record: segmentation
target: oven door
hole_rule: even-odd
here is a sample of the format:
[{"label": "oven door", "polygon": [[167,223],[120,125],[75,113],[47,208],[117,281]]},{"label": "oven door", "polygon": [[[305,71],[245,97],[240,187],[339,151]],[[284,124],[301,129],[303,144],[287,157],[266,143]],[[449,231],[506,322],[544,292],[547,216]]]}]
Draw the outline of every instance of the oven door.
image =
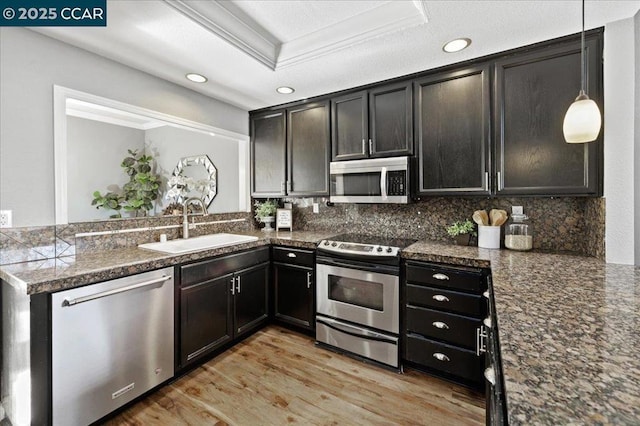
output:
[{"label": "oven door", "polygon": [[399,268],[379,265],[372,265],[366,266],[361,262],[351,262],[344,260],[339,260],[318,256],[316,268],[317,312],[323,315],[398,334],[399,330]]}]

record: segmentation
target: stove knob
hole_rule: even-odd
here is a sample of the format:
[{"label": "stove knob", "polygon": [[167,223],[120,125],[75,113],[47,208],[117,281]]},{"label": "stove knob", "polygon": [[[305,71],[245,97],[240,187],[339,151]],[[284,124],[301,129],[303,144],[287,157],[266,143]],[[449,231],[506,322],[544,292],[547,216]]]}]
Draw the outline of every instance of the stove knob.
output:
[{"label": "stove knob", "polygon": [[383,250],[384,249],[380,246],[378,246],[377,250],[378,252],[382,252]]},{"label": "stove knob", "polygon": [[392,248],[390,247],[388,247],[386,251],[388,252],[386,253],[391,253],[392,252]]},{"label": "stove knob", "polygon": [[329,241],[325,241],[324,244],[326,246],[328,246],[330,244]]},{"label": "stove knob", "polygon": [[332,242],[331,245],[332,247],[336,247],[337,245],[337,243],[336,242]]}]

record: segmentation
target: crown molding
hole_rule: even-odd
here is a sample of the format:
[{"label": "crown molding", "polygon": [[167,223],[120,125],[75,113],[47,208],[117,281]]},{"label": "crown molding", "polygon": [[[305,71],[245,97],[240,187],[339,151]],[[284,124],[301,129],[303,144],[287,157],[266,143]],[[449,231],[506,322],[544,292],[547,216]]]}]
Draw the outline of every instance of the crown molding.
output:
[{"label": "crown molding", "polygon": [[274,70],[313,60],[349,47],[407,28],[424,24],[428,21],[426,4],[426,0],[415,0],[411,2],[400,2],[392,1],[314,32],[284,43],[279,42],[276,37],[230,3],[226,4],[219,1],[195,2],[184,0],[163,0],[170,6],[207,30],[220,37],[266,66]]}]

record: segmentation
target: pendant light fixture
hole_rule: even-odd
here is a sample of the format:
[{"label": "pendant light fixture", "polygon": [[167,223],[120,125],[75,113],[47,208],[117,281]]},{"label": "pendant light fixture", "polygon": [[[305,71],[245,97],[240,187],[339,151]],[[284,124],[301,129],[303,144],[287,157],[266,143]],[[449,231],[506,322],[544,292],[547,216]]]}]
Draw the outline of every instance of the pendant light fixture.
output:
[{"label": "pendant light fixture", "polygon": [[581,89],[578,96],[570,106],[564,117],[563,128],[564,136],[567,143],[583,143],[595,141],[600,133],[601,123],[601,113],[596,103],[587,96],[585,89],[586,85],[585,78],[586,73],[585,50],[585,32],[584,28],[585,4],[585,0],[582,0],[582,22],[581,45]]}]

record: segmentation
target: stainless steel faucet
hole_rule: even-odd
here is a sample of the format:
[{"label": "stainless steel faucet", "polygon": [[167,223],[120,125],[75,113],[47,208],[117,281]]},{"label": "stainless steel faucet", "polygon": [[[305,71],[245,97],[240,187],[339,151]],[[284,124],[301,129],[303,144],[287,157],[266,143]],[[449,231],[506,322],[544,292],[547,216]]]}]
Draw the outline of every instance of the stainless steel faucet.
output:
[{"label": "stainless steel faucet", "polygon": [[188,212],[187,205],[192,202],[196,202],[200,204],[203,212],[202,215],[205,216],[207,215],[207,209],[203,200],[203,199],[196,197],[192,197],[185,200],[183,204],[183,221],[182,225],[183,229],[182,239],[189,239],[189,231]]}]

